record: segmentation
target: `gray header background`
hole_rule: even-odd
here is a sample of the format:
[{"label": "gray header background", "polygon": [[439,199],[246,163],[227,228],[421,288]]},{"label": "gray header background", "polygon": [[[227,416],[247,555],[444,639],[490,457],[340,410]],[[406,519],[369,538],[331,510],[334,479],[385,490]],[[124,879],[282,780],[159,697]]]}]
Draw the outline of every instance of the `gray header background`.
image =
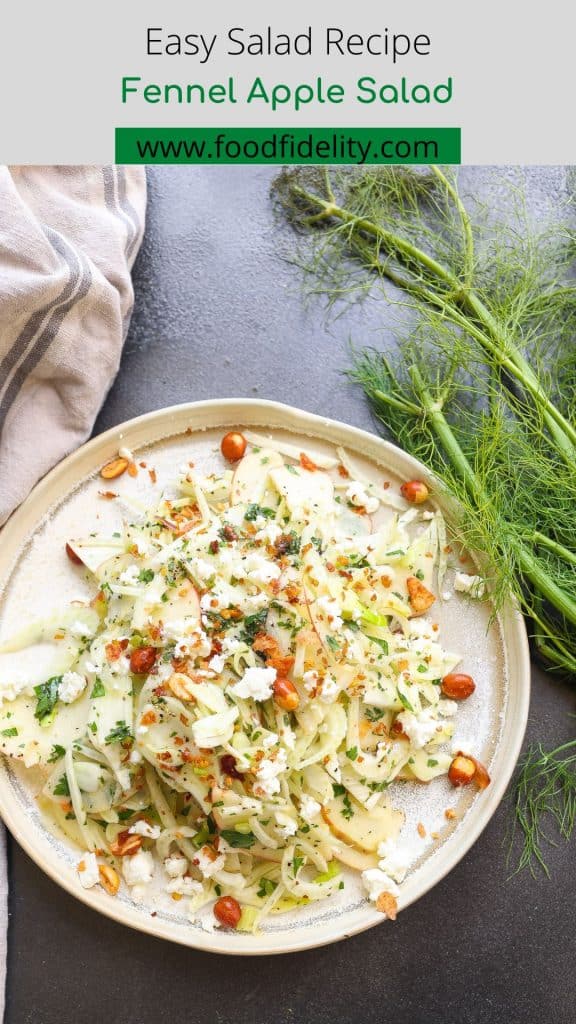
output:
[{"label": "gray header background", "polygon": [[[461,126],[464,163],[576,164],[576,134],[569,106],[574,89],[572,6],[565,0],[550,0],[543,6],[492,0],[473,5],[463,0],[409,0],[385,7],[366,0],[294,0],[282,6],[251,0],[238,4],[228,0],[202,5],[176,0],[100,0],[95,6],[73,0],[56,0],[52,4],[13,2],[3,7],[0,70],[2,113],[0,160],[10,163],[99,163],[114,160],[114,126],[244,125],[285,126]],[[342,82],[351,98],[339,106],[310,105],[298,114],[286,107],[274,115],[266,105],[149,105],[137,98],[125,107],[121,102],[121,76],[138,75],[149,82],[219,82],[234,74],[242,93],[258,74],[271,84],[278,81],[293,85],[324,75],[327,82]],[[269,23],[276,32],[301,33],[311,24],[319,42],[327,25],[338,26],[350,33],[389,32],[426,33],[431,37],[431,55],[405,57],[394,66],[387,57],[325,56],[319,49],[312,57],[230,57],[225,54],[224,37],[229,27],[242,26],[248,31],[264,31]],[[352,100],[355,82],[362,75],[371,75],[383,83],[406,78],[433,83],[454,78],[454,98],[448,105],[360,105]],[[201,66],[197,57],[146,56],[146,27],[162,27],[165,32],[222,33],[210,62]]]}]

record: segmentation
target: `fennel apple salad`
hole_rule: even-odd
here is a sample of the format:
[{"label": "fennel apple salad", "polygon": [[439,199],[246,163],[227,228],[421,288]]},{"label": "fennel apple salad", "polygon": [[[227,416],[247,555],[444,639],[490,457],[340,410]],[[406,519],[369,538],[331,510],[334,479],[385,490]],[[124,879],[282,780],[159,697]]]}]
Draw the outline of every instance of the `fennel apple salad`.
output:
[{"label": "fennel apple salad", "polygon": [[[49,673],[40,683],[21,678],[2,685],[0,750],[41,775],[40,810],[81,850],[76,868],[82,887],[100,886],[113,897],[123,888],[135,900],[145,901],[152,882],[206,926],[255,932],[266,917],[329,898],[344,887],[349,868],[361,875],[366,896],[384,916],[394,920],[406,869],[397,844],[405,816],[391,801],[391,782],[410,780],[428,784],[443,774],[456,787],[489,785],[487,769],[453,740],[458,704],[475,693],[474,678],[457,668],[462,657],[443,648],[433,614],[435,600],[443,601],[449,549],[443,517],[422,480],[380,486],[365,478],[342,448],[322,455],[248,431],[223,436],[220,469],[202,476],[191,461],[175,470],[172,484],[158,491],[151,507],[127,508],[117,533],[70,538],[61,556],[93,584],[93,600],[73,603],[3,641],[0,654],[13,654],[42,642],[55,647]],[[107,489],[119,476],[145,472],[126,448],[99,471]],[[453,587],[478,600],[485,592],[482,578],[456,571]],[[116,499],[114,490],[102,490],[101,499]]]}]

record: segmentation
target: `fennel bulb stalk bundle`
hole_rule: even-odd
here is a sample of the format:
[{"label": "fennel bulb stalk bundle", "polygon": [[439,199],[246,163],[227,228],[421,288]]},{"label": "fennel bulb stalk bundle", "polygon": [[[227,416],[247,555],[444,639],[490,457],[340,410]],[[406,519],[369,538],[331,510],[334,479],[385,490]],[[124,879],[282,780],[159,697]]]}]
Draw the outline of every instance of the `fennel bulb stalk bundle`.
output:
[{"label": "fennel bulb stalk bundle", "polygon": [[[413,169],[393,166],[358,170],[295,169],[283,173],[274,185],[277,202],[294,226],[313,240],[305,264],[315,290],[332,302],[380,289],[386,319],[392,303],[409,309],[414,326],[402,336],[392,355],[367,347],[355,352],[351,376],[363,389],[381,426],[400,446],[434,470],[440,488],[458,500],[458,536],[465,546],[487,556],[495,571],[488,584],[496,610],[506,600],[517,600],[526,618],[535,654],[551,672],[576,677],[576,287],[573,277],[575,242],[567,227],[558,225],[537,236],[522,211],[522,190],[514,190],[515,223],[488,223],[477,203],[463,202],[454,174],[436,167]],[[570,838],[576,821],[576,740],[547,753],[539,746],[529,751],[521,764],[515,795],[516,822],[522,841],[519,865],[546,868],[542,847],[550,817],[564,838]]]}]

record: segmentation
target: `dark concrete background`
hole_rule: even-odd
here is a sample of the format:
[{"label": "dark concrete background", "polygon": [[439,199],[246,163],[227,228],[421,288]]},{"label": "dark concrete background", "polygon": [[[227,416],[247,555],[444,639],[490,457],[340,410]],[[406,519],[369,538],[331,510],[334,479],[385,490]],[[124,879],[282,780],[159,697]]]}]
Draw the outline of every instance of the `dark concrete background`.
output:
[{"label": "dark concrete background", "polygon": [[[451,874],[397,920],[341,943],[315,951],[274,958],[237,960],[181,948],[121,927],[84,907],[46,878],[12,841],[10,845],[10,919],[6,1024],[153,1024],[185,1020],[193,1024],[321,1024],[393,1021],[398,1024],[572,1024],[576,1021],[575,938],[576,862],[573,849],[561,846],[550,852],[551,880],[523,875],[507,880],[505,835],[512,816],[506,800],[476,845]],[[268,196],[271,173],[266,169],[173,168],[150,170],[148,229],[135,269],[136,306],[121,369],[96,426],[99,431],[140,413],[177,402],[220,396],[255,396],[280,400],[370,429],[372,422],[361,395],[342,379],[349,339],[370,343],[391,342],[394,334],[381,330],[388,313],[374,301],[355,306],[327,325],[319,302],[302,305],[299,272],[284,259],[291,246],[289,234],[275,225]],[[573,734],[574,692],[536,671],[527,739],[554,745]],[[539,219],[560,208],[568,189],[564,168],[533,168],[526,172],[530,210]],[[502,198],[486,168],[463,169],[463,183],[492,202]]]}]

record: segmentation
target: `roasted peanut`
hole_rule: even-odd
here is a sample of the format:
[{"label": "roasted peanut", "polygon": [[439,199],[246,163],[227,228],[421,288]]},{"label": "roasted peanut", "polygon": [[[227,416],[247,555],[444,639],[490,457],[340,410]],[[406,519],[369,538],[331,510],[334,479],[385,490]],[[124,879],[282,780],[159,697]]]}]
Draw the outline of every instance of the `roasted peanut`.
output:
[{"label": "roasted peanut", "polygon": [[119,889],[120,883],[120,879],[118,874],[114,868],[106,864],[99,864],[98,868],[100,877],[100,883],[107,893],[112,896],[116,895]]},{"label": "roasted peanut", "polygon": [[299,704],[299,695],[293,683],[287,677],[279,676],[275,680],[273,685],[274,699],[277,705],[284,710],[290,712],[295,710]]},{"label": "roasted peanut", "polygon": [[213,910],[215,916],[222,925],[227,928],[236,928],[240,920],[241,914],[241,907],[237,900],[229,896],[218,898],[215,904]]},{"label": "roasted peanut", "polygon": [[448,772],[448,777],[450,781],[456,788],[471,783],[474,778],[476,771],[476,767],[473,759],[459,752],[451,762]]},{"label": "roasted peanut", "polygon": [[442,693],[447,697],[454,700],[460,700],[468,698],[475,691],[475,683],[473,679],[470,675],[463,673],[449,673],[442,679],[441,686]]},{"label": "roasted peanut", "polygon": [[152,646],[147,645],[135,649],[131,652],[130,659],[130,671],[135,674],[146,674],[150,672],[154,666],[158,652],[156,648]]},{"label": "roasted peanut", "polygon": [[382,892],[378,897],[376,904],[376,908],[388,918],[393,921],[396,920],[398,909],[397,900],[390,892]]},{"label": "roasted peanut", "polygon": [[140,851],[142,843],[142,837],[137,834],[131,834],[128,830],[124,830],[117,835],[116,840],[110,844],[110,849],[112,854],[119,857],[126,856],[133,856]]},{"label": "roasted peanut", "polygon": [[101,477],[106,480],[110,480],[118,478],[127,470],[129,463],[127,459],[122,457],[117,457],[103,466],[100,472]]}]

